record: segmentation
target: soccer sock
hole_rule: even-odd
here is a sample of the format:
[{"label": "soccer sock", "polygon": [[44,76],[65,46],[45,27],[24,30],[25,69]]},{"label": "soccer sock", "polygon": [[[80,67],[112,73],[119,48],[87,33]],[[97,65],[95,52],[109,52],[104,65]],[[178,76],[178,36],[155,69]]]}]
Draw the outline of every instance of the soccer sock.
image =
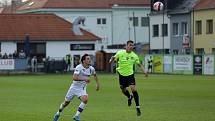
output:
[{"label": "soccer sock", "polygon": [[139,107],[139,97],[137,91],[134,91],[133,93],[132,91],[136,105],[136,107]]},{"label": "soccer sock", "polygon": [[80,114],[84,109],[86,105],[85,103],[81,102],[81,104],[80,104],[78,109],[75,115],[77,116],[81,115]]},{"label": "soccer sock", "polygon": [[122,91],[124,95],[128,97],[129,98],[130,98],[130,94],[128,90],[124,91]]},{"label": "soccer sock", "polygon": [[61,113],[65,107],[64,105],[66,104],[62,103],[60,106],[59,111]]}]

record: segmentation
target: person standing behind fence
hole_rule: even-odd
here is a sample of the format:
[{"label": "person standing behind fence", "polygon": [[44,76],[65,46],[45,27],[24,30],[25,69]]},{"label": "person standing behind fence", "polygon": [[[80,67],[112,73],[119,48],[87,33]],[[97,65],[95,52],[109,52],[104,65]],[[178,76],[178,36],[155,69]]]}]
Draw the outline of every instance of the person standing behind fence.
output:
[{"label": "person standing behind fence", "polygon": [[71,60],[72,62],[71,55],[69,54],[67,55],[66,56],[66,61],[67,67],[67,71],[70,71],[71,69]]},{"label": "person standing behind fence", "polygon": [[37,59],[35,55],[31,60],[31,71],[33,72],[37,72]]}]

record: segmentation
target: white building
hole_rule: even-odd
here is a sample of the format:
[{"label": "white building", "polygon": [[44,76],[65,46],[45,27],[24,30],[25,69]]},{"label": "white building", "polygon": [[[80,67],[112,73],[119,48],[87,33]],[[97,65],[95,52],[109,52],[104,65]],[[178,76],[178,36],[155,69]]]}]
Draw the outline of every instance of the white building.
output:
[{"label": "white building", "polygon": [[[85,25],[87,26],[81,26],[85,29],[89,31],[103,39],[96,46],[96,50],[100,50],[104,47],[105,49],[107,45],[124,44],[127,40],[131,39],[136,43],[144,43],[149,42],[149,32],[148,26],[149,20],[147,16],[150,12],[150,2],[147,0],[102,0],[104,1],[98,0],[88,1],[80,0],[76,1],[72,0],[63,0],[59,1],[51,0],[31,0],[20,7],[15,11],[18,13],[54,13],[71,22],[72,22],[79,16],[83,16],[86,18]],[[101,49],[101,45],[103,46]]]}]

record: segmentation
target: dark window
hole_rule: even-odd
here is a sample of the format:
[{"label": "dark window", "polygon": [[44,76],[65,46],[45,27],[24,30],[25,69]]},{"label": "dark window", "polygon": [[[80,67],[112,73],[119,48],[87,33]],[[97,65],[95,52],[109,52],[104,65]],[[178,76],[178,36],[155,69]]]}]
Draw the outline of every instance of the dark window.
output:
[{"label": "dark window", "polygon": [[181,25],[181,34],[184,35],[188,34],[188,30],[186,29],[188,29],[187,24],[187,22],[182,22]]},{"label": "dark window", "polygon": [[141,17],[141,26],[149,26],[149,17]]},{"label": "dark window", "polygon": [[179,35],[179,28],[178,23],[173,23],[173,35]]},{"label": "dark window", "polygon": [[106,24],[106,19],[104,18],[102,18],[102,24]]},{"label": "dark window", "polygon": [[107,23],[106,18],[97,18],[97,24],[101,25],[102,23],[103,25]]},{"label": "dark window", "polygon": [[195,29],[196,27],[195,32],[197,34],[202,34],[202,21],[196,21]]},{"label": "dark window", "polygon": [[213,32],[213,20],[207,20],[206,25],[207,23],[206,28],[206,33],[208,34],[212,34]]},{"label": "dark window", "polygon": [[197,54],[204,54],[204,48],[197,48],[196,50]]},{"label": "dark window", "polygon": [[101,19],[98,18],[97,20],[97,24],[101,24]]},{"label": "dark window", "polygon": [[162,24],[162,36],[168,36],[168,25],[166,24]]},{"label": "dark window", "polygon": [[133,26],[138,26],[138,17],[133,17]]},{"label": "dark window", "polygon": [[71,44],[70,46],[70,50],[95,50],[95,45],[93,44]]},{"label": "dark window", "polygon": [[154,37],[158,37],[159,35],[159,26],[157,25],[153,25],[153,35]]}]

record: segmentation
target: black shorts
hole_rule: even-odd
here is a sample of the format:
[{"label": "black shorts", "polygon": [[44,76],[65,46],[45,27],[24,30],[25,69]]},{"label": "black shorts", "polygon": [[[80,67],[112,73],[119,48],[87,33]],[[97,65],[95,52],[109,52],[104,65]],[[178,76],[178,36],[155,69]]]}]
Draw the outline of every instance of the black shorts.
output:
[{"label": "black shorts", "polygon": [[135,85],[135,81],[134,74],[127,76],[123,76],[119,74],[119,82],[120,86],[125,87],[127,87],[131,85]]}]

